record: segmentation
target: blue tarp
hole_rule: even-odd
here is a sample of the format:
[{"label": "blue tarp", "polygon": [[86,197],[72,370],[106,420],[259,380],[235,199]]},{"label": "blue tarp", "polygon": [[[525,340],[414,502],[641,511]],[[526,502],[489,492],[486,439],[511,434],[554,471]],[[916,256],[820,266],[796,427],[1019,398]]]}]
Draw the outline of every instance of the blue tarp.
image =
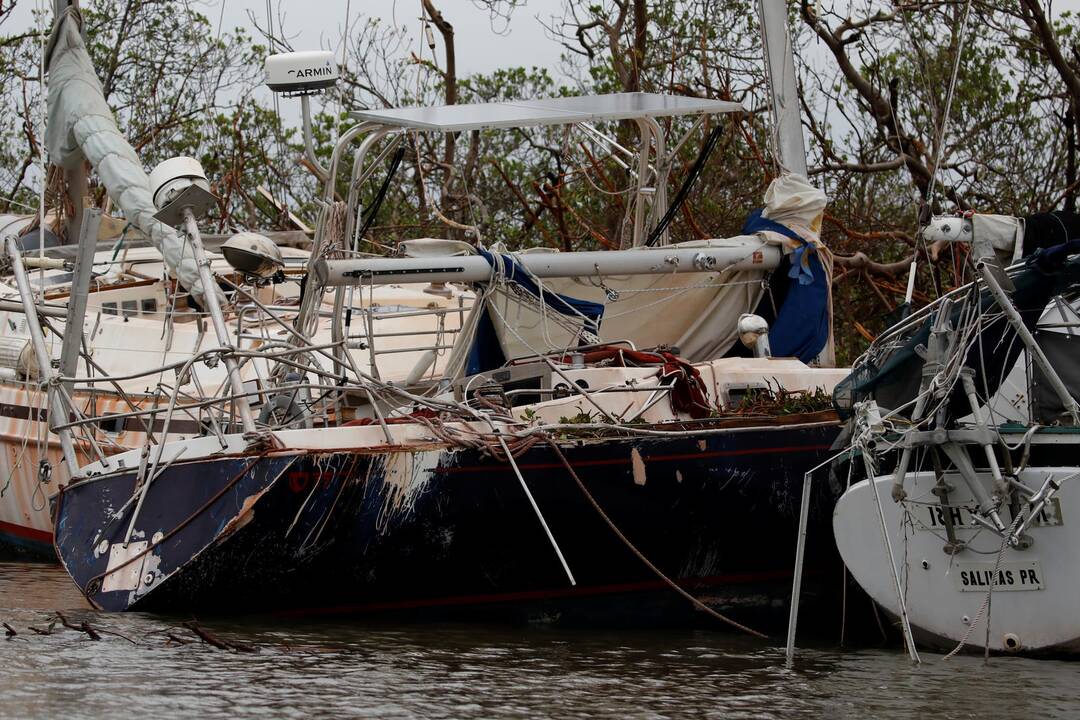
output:
[{"label": "blue tarp", "polygon": [[828,312],[829,290],[825,272],[815,248],[788,227],[762,216],[762,209],[752,212],[741,230],[744,235],[764,231],[773,231],[800,242],[790,258],[789,290],[768,334],[772,354],[777,357],[795,357],[804,362],[810,362],[818,356],[828,342],[830,321]]},{"label": "blue tarp", "polygon": [[[566,316],[579,318],[584,317],[584,329],[594,334],[598,333],[605,307],[601,304],[555,293],[540,287],[511,255],[502,254],[500,257],[507,279],[543,301],[552,310]],[[467,362],[465,372],[470,375],[500,367],[506,362],[492,321],[487,310],[483,310]],[[495,267],[495,254],[479,248],[478,253]]]}]

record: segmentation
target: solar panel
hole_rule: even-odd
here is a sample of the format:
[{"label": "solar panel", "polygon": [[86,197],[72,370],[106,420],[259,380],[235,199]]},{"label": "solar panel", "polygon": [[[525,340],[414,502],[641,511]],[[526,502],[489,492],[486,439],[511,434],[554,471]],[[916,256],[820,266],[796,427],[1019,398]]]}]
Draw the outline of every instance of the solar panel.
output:
[{"label": "solar panel", "polygon": [[553,125],[641,118],[723,113],[744,110],[743,106],[736,102],[649,93],[617,93],[604,95],[569,97],[490,103],[359,111],[351,114],[356,119],[375,122],[391,127],[453,132],[485,128]]}]

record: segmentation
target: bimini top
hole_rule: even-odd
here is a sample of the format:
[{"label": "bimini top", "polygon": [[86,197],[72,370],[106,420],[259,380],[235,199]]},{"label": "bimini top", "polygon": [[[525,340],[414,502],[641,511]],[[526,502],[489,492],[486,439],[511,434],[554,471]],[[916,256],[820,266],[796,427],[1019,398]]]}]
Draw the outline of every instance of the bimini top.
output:
[{"label": "bimini top", "polygon": [[455,132],[486,128],[571,124],[575,123],[689,115],[713,114],[743,111],[744,107],[737,102],[639,92],[488,103],[359,111],[351,114],[356,119],[376,122],[386,126],[434,131]]}]

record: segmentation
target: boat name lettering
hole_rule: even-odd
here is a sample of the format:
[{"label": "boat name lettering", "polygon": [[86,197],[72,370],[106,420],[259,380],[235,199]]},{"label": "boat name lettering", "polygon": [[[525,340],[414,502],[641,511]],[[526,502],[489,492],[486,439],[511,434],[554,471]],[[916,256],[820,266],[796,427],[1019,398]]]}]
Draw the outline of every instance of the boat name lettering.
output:
[{"label": "boat name lettering", "polygon": [[959,563],[951,569],[957,591],[965,592],[984,592],[990,590],[992,585],[994,591],[1028,591],[1044,589],[1042,569],[1038,561],[1004,562],[997,568],[995,581],[995,563]]},{"label": "boat name lettering", "polygon": [[[918,529],[927,530],[938,530],[946,528],[946,513],[948,513],[954,527],[958,529],[966,529],[975,526],[971,513],[968,509],[954,506],[950,507],[944,507],[934,504],[923,506],[922,511],[918,513],[924,522],[915,524]],[[1029,526],[1032,527],[1056,527],[1064,525],[1059,498],[1051,498]]]}]

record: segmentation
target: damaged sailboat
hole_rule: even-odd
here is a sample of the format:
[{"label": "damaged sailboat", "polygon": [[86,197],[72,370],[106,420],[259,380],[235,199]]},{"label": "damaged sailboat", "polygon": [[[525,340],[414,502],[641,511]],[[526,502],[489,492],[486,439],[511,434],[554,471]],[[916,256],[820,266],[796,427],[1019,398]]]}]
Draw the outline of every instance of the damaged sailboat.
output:
[{"label": "damaged sailboat", "polygon": [[916,659],[916,644],[944,649],[1037,654],[1075,654],[1080,648],[1080,622],[1074,605],[1080,565],[1076,557],[1080,439],[1080,378],[1077,374],[1077,329],[1080,325],[1080,241],[1027,236],[1017,219],[976,215],[964,218],[935,218],[925,232],[931,240],[969,243],[975,280],[945,296],[879,337],[837,390],[838,403],[851,414],[852,453],[844,459],[850,486],[835,507],[834,532],[840,552],[852,575],[876,603],[901,621],[909,650]]},{"label": "damaged sailboat", "polygon": [[[294,305],[274,299],[285,263],[257,236],[232,238],[215,259],[205,247],[198,220],[213,199],[199,163],[184,157],[165,162],[137,187],[148,227],[176,244],[161,243],[161,258],[196,299],[201,342],[191,351],[117,374],[49,361],[37,296],[26,282],[22,255],[9,249],[42,387],[53,410],[49,420],[72,476],[54,501],[55,546],[61,562],[91,603],[104,610],[210,609],[220,611],[271,609],[331,612],[461,610],[561,619],[658,619],[674,585],[709,594],[710,604],[745,618],[771,617],[787,597],[798,484],[807,468],[822,461],[838,430],[835,413],[817,399],[847,373],[809,363],[830,351],[828,252],[816,238],[825,196],[797,175],[780,176],[739,237],[671,243],[667,226],[681,199],[668,204],[666,184],[675,150],[709,117],[741,109],[737,103],[639,93],[358,113],[333,149],[313,245],[291,277],[302,280]],[[395,257],[370,257],[358,249],[378,204],[361,208],[358,185],[420,133],[560,125],[595,142],[614,143],[597,126],[633,122],[640,130],[627,223],[632,250],[598,252],[510,252],[468,227],[472,243],[428,238],[404,241]],[[317,53],[276,56],[266,64],[272,86],[304,98],[327,83],[326,73],[299,73],[308,64],[330,67],[332,58]],[[151,423],[142,444],[82,459],[104,420]],[[104,417],[77,400],[121,382],[147,386],[142,402]],[[51,72],[68,57],[84,88],[96,86],[70,13],[63,18]],[[790,288],[771,327],[753,313],[765,294],[762,281],[781,267]],[[686,124],[685,137],[673,143],[657,119]],[[797,102],[777,110],[783,124],[798,131]],[[833,557],[824,542],[809,553],[812,567]],[[796,170],[803,162],[800,134],[797,154],[783,156]],[[815,507],[830,507],[835,496],[823,488]],[[75,106],[66,126],[80,143]],[[786,77],[781,44],[776,77]],[[341,179],[348,198],[334,200]]]}]

